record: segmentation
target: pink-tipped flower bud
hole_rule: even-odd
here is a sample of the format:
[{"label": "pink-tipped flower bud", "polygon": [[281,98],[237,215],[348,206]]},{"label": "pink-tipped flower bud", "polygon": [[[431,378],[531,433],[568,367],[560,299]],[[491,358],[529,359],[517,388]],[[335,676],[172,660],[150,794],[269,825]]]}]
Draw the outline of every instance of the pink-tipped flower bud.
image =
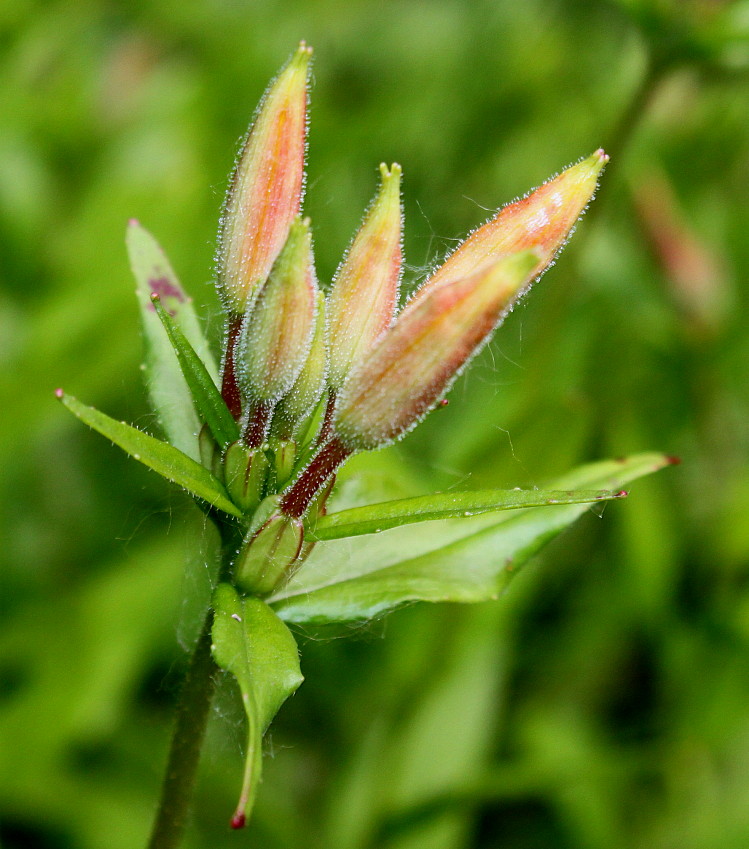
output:
[{"label": "pink-tipped flower bud", "polygon": [[433,289],[417,302],[412,301],[369,353],[365,361],[350,374],[339,395],[333,426],[337,439],[350,450],[370,450],[390,442],[407,432],[439,401],[468,361],[480,348],[533,278],[539,261],[536,251],[524,251],[501,259],[464,278]]},{"label": "pink-tipped flower bud", "polygon": [[538,259],[532,276],[537,277],[548,267],[568,239],[576,223],[595,193],[599,176],[609,157],[600,148],[589,157],[570,167],[521,199],[504,207],[488,222],[474,232],[438,269],[413,296],[411,303],[419,301],[435,288],[466,278],[487,263],[493,263],[501,256],[531,249],[536,252]]},{"label": "pink-tipped flower bud", "polygon": [[309,220],[297,218],[291,226],[287,241],[273,266],[267,281],[263,284],[253,301],[242,326],[237,351],[240,385],[249,402],[271,403],[276,401],[292,387],[306,361],[315,324],[318,293],[312,253]]},{"label": "pink-tipped flower bud", "polygon": [[267,277],[287,238],[291,223],[300,211],[303,189],[306,134],[307,83],[309,59],[312,51],[303,42],[287,65],[266,91],[255,120],[247,136],[236,164],[222,214],[217,260],[218,287],[223,301],[230,313],[241,316],[252,293]]},{"label": "pink-tipped flower bud", "polygon": [[378,193],[374,199],[336,274],[328,300],[328,332],[330,359],[329,383],[333,390],[338,390],[353,367],[361,361],[376,339],[392,322],[396,308],[402,263],[402,212],[400,196],[401,167],[394,163],[389,171],[385,164],[380,164],[382,182]]}]

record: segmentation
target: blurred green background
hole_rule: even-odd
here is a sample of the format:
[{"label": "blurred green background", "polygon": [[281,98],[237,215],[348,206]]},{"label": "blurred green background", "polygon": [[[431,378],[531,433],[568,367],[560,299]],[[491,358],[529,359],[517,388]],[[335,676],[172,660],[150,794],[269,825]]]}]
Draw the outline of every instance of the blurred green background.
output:
[{"label": "blurred green background", "polygon": [[306,208],[313,220],[319,276],[328,281],[374,190],[379,161],[404,165],[408,280],[411,284],[491,211],[602,144],[612,156],[599,196],[566,252],[452,392],[451,403],[398,446],[351,463],[372,488],[418,494],[440,487],[533,486],[579,462],[653,449],[682,456],[682,465],[635,484],[629,500],[585,517],[520,575],[502,601],[473,608],[414,606],[368,626],[299,635],[306,682],[274,723],[256,818],[244,834],[227,830],[241,771],[242,717],[228,680],[222,682],[209,733],[187,847],[383,849],[700,849],[749,847],[749,348],[746,273],[749,266],[749,2],[678,0],[450,0],[241,2],[237,0],[8,0],[0,10],[0,375],[2,476],[0,605],[0,845],[5,849],[131,849],[145,844],[163,767],[175,695],[196,621],[189,602],[206,583],[205,528],[185,497],[76,422],[52,398],[56,385],[118,417],[155,429],[141,382],[138,319],[123,241],[126,220],[135,216],[154,232],[217,333],[221,322],[210,280],[217,216],[237,143],[267,82],[303,37],[315,48]]}]

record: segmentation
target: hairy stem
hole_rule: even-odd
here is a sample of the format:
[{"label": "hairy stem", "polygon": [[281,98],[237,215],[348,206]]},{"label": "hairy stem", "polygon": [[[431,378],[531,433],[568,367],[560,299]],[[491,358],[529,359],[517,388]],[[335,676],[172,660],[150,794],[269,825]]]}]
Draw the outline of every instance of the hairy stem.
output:
[{"label": "hairy stem", "polygon": [[[200,755],[215,687],[215,674],[218,670],[211,654],[213,611],[208,609],[201,633],[193,651],[177,704],[174,728],[156,816],[147,849],[176,849],[180,844],[187,822]],[[229,576],[239,540],[237,527],[220,522],[219,527],[222,538],[222,558],[219,581]]]},{"label": "hairy stem", "polygon": [[241,398],[236,376],[235,347],[241,330],[242,316],[231,316],[228,321],[226,345],[222,367],[222,382],[221,393],[223,399],[235,420],[239,420],[242,412],[241,405]]},{"label": "hairy stem", "polygon": [[212,611],[209,610],[199,639],[195,647],[179,698],[175,725],[162,786],[161,798],[148,847],[152,849],[173,849],[179,846],[186,823],[204,735],[214,690],[214,674],[217,668],[211,655],[211,639]]}]

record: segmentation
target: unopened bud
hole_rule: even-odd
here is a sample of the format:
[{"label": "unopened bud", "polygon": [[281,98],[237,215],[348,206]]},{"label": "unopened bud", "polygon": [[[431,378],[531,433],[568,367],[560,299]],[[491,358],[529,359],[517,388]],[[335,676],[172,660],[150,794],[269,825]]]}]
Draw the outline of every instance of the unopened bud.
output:
[{"label": "unopened bud", "polygon": [[224,458],[224,478],[228,492],[234,503],[242,510],[247,513],[253,511],[262,500],[269,469],[268,459],[262,450],[249,449],[240,442],[235,442],[227,448]]},{"label": "unopened bud", "polygon": [[325,386],[327,370],[326,321],[325,296],[319,291],[317,301],[317,310],[314,329],[308,353],[300,372],[291,388],[278,405],[272,431],[291,437],[297,424],[311,413],[323,392]]},{"label": "unopened bud", "polygon": [[251,402],[275,402],[292,387],[306,360],[314,327],[317,298],[317,288],[311,248],[311,238],[308,221],[297,218],[290,229],[288,238],[269,275],[253,302],[241,330],[237,351],[237,356],[240,386]]},{"label": "unopened bud", "polygon": [[291,224],[301,207],[304,176],[308,68],[311,49],[302,43],[287,65],[267,90],[254,123],[248,134],[237,162],[223,210],[217,256],[217,273],[219,290],[225,305],[231,313],[241,315],[252,293],[267,277],[286,240]]},{"label": "unopened bud", "polygon": [[400,437],[418,422],[442,397],[460,371],[488,338],[514,302],[525,290],[532,279],[538,264],[538,255],[533,251],[523,251],[484,267],[466,278],[434,289],[417,302],[412,301],[370,352],[365,360],[349,377],[339,395],[333,427],[340,441],[351,450],[373,449]]},{"label": "unopened bud", "polygon": [[330,356],[329,384],[335,390],[339,389],[349,372],[365,355],[376,339],[391,323],[396,309],[402,261],[402,211],[400,197],[401,166],[394,163],[389,171],[383,163],[379,168],[382,176],[381,187],[337,272],[328,300],[328,333]]},{"label": "unopened bud", "polygon": [[570,167],[523,198],[502,208],[496,216],[473,233],[438,269],[414,295],[410,303],[418,302],[434,289],[468,277],[484,265],[495,261],[502,256],[533,248],[538,258],[531,276],[536,278],[547,268],[569,237],[576,223],[595,193],[598,178],[609,157],[600,149],[589,157]]},{"label": "unopened bud", "polygon": [[270,594],[275,588],[290,576],[302,546],[303,538],[303,530],[301,521],[274,512],[256,531],[249,533],[241,551],[235,567],[235,580],[239,587],[247,593],[262,596]]}]

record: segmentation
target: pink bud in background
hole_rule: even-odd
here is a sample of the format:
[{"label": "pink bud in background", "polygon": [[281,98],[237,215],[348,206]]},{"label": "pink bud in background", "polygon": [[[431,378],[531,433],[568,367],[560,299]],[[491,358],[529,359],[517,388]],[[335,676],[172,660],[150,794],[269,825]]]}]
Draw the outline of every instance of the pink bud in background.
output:
[{"label": "pink bud in background", "polygon": [[378,336],[391,324],[396,308],[401,270],[402,209],[400,199],[401,166],[393,164],[389,170],[381,163],[382,184],[336,275],[328,299],[328,341],[330,364],[328,380],[332,390],[338,390],[353,367],[362,360]]},{"label": "pink bud in background", "polygon": [[217,256],[218,288],[228,311],[235,315],[241,315],[253,290],[266,279],[274,262],[285,242],[292,222],[300,210],[303,189],[306,134],[307,78],[311,49],[301,42],[300,47],[267,91],[239,156],[223,210]]},{"label": "pink bud in background", "polygon": [[721,329],[729,310],[732,298],[729,275],[722,256],[710,247],[690,226],[665,175],[656,170],[638,178],[634,185],[635,203],[646,235],[653,253],[667,280],[670,294],[683,313],[686,321],[697,331],[710,333]]},{"label": "pink bud in background", "polygon": [[434,289],[468,276],[488,262],[493,262],[501,256],[533,248],[539,258],[532,276],[537,277],[547,268],[569,237],[577,221],[594,195],[598,178],[609,157],[600,149],[589,157],[570,167],[523,198],[502,208],[495,217],[474,232],[415,293],[410,303],[416,303]]},{"label": "pink bud in background", "polygon": [[333,422],[333,430],[342,443],[353,450],[373,449],[398,438],[416,424],[439,400],[468,361],[481,347],[516,299],[525,289],[534,276],[539,260],[536,251],[525,251],[500,259],[468,276],[429,291],[417,302],[412,302],[378,341],[360,366],[352,372],[341,390]]}]

